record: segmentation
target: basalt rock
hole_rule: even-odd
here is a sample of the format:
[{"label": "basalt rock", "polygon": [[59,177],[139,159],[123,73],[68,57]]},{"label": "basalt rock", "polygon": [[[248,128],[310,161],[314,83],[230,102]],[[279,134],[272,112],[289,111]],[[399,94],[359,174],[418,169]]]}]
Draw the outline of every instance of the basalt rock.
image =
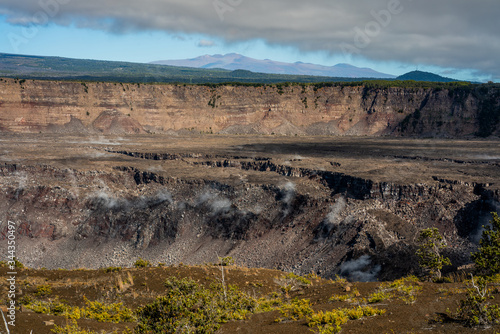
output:
[{"label": "basalt rock", "polygon": [[[112,173],[89,171],[62,170],[54,167],[5,164],[0,167],[2,186],[0,211],[3,219],[17,222],[19,255],[29,265],[40,267],[100,267],[132,264],[138,255],[154,261],[170,263],[200,263],[212,260],[215,254],[233,256],[240,264],[287,269],[303,274],[316,272],[328,278],[345,271],[345,263],[354,263],[359,258],[368,256],[368,263],[356,269],[367,279],[388,279],[419,271],[414,258],[415,238],[421,228],[437,226],[445,236],[449,246],[448,254],[457,266],[468,263],[468,253],[476,247],[471,237],[478,228],[478,218],[491,208],[485,201],[492,201],[491,194],[480,185],[439,183],[406,185],[374,182],[339,173],[304,169],[293,169],[266,161],[239,161],[226,159],[218,163],[201,157],[197,163],[220,168],[237,168],[280,173],[323,185],[325,190],[316,194],[302,193],[290,184],[285,186],[249,184],[232,185],[208,179],[189,180],[141,170],[135,167],[116,167]],[[7,230],[3,223],[1,235],[5,239]],[[19,176],[29,175],[25,181],[19,182]],[[156,159],[156,155],[144,155],[143,158]],[[31,182],[32,177],[38,180],[36,185]]]}]

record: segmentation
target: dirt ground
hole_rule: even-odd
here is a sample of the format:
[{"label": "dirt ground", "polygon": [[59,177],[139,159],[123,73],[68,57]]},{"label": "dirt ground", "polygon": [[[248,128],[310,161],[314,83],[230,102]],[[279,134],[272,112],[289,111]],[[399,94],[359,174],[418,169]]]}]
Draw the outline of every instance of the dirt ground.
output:
[{"label": "dirt ground", "polygon": [[[17,276],[18,300],[27,295],[33,295],[38,285],[50,285],[52,290],[51,295],[41,298],[45,300],[59,299],[72,306],[82,306],[85,298],[110,303],[121,302],[133,309],[151,302],[165,292],[164,283],[167,277],[175,276],[180,278],[188,277],[206,285],[221,278],[219,266],[208,264],[200,266],[184,266],[124,269],[111,273],[104,270],[41,270],[25,269],[19,270]],[[407,304],[400,300],[387,300],[370,305],[387,311],[384,315],[350,321],[342,327],[342,333],[365,333],[370,334],[389,333],[479,333],[492,334],[500,332],[500,325],[490,328],[468,328],[458,323],[435,321],[448,311],[456,310],[459,300],[465,298],[465,283],[418,283],[422,288],[413,304]],[[297,289],[286,296],[280,292],[280,278],[286,274],[277,270],[257,269],[233,266],[226,267],[225,274],[228,284],[234,284],[252,296],[264,296],[277,291],[285,301],[297,298],[309,299],[315,311],[356,306],[345,302],[329,302],[331,296],[347,294],[346,289],[347,285],[353,291],[358,290],[361,297],[365,297],[376,290],[382,283],[350,283],[312,278],[312,284]],[[278,310],[253,315],[246,321],[234,321],[224,324],[217,333],[311,333],[304,320],[300,321],[279,323],[274,321],[280,316]],[[61,316],[38,314],[24,308],[16,313],[16,327],[11,328],[11,333],[16,334],[28,333],[47,334],[55,327],[51,324],[65,325],[69,322]],[[113,324],[81,319],[77,324],[82,328],[109,333],[135,327],[134,323]],[[133,282],[124,288],[118,288],[118,281],[128,280],[131,276]],[[500,305],[500,296],[497,291],[491,303]],[[2,300],[6,295],[6,283],[2,281]],[[1,277],[5,277],[7,268],[0,268]]]},{"label": "dirt ground", "polygon": [[[469,140],[413,139],[374,137],[308,137],[196,135],[185,136],[141,135],[125,137],[111,136],[81,136],[38,134],[3,134],[0,138],[0,162],[36,163],[47,164],[63,168],[74,168],[78,170],[104,170],[127,163],[138,168],[149,169],[155,166],[162,169],[167,173],[181,177],[198,178],[201,174],[205,178],[227,179],[231,177],[217,169],[197,168],[180,161],[141,161],[125,155],[111,152],[120,151],[178,154],[191,155],[191,160],[243,158],[263,157],[272,159],[277,163],[284,163],[289,166],[334,171],[372,180],[376,182],[398,182],[403,183],[432,182],[434,177],[465,182],[487,183],[494,187],[498,187],[497,181],[500,175],[500,142],[496,140]],[[257,176],[256,181],[265,182],[270,180],[263,173],[259,173],[261,180]]]}]

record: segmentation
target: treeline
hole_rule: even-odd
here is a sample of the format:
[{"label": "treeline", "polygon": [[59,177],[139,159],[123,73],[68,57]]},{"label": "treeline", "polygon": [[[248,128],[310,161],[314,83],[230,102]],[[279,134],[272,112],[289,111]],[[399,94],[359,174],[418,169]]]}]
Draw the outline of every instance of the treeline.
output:
[{"label": "treeline", "polygon": [[404,81],[387,79],[382,80],[376,79],[355,79],[342,81],[340,77],[338,81],[311,82],[313,83],[288,81],[286,82],[268,83],[238,82],[232,81],[217,83],[202,83],[196,85],[214,88],[225,86],[260,87],[274,87],[281,89],[292,87],[301,87],[304,89],[311,86],[316,91],[322,88],[335,87],[364,87],[367,89],[380,89],[397,88],[420,89],[448,90],[454,94],[458,92],[472,92],[478,87],[493,87],[500,88],[500,84],[474,84],[467,82],[425,82],[409,80]]}]

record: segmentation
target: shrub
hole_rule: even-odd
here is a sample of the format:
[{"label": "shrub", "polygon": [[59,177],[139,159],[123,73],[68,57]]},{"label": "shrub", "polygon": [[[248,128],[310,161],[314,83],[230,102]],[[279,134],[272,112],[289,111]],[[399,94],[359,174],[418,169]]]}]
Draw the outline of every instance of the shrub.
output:
[{"label": "shrub", "polygon": [[279,311],[282,316],[281,318],[276,319],[276,322],[281,322],[290,320],[293,321],[297,321],[300,319],[313,314],[313,310],[311,307],[310,300],[306,299],[294,299],[289,303],[282,305]]},{"label": "shrub", "polygon": [[71,308],[67,305],[57,300],[49,302],[38,301],[36,300],[29,303],[30,304],[25,304],[26,307],[32,310],[36,313],[47,314],[58,315],[62,315],[69,312]]},{"label": "shrub", "polygon": [[272,295],[268,298],[260,298],[257,302],[257,307],[255,311],[257,313],[261,313],[273,311],[280,308],[283,304],[283,300],[277,295]]},{"label": "shrub", "polygon": [[81,329],[78,325],[76,321],[77,320],[72,320],[70,324],[68,324],[64,327],[61,327],[57,325],[54,326],[54,329],[50,330],[54,333],[59,334],[98,334],[97,332],[89,330]]},{"label": "shrub", "polygon": [[123,269],[120,267],[108,267],[103,270],[107,273],[118,272],[119,272]]},{"label": "shrub", "polygon": [[134,320],[134,315],[132,311],[121,303],[117,303],[107,304],[101,302],[95,301],[90,301],[85,298],[86,307],[81,309],[81,317],[89,319],[93,319],[102,322],[109,322],[113,323],[128,322]]},{"label": "shrub", "polygon": [[25,268],[24,264],[20,262],[17,258],[14,258],[14,262],[15,268],[17,268],[21,269]]},{"label": "shrub", "polygon": [[435,283],[452,283],[452,279],[449,277],[440,277],[438,278],[434,278],[432,281]]},{"label": "shrub", "polygon": [[373,293],[368,297],[368,302],[372,304],[375,303],[381,302],[385,300],[391,299],[395,296],[391,293],[386,291],[377,291]]},{"label": "shrub", "polygon": [[414,276],[408,276],[408,277],[399,279],[392,282],[382,283],[377,290],[368,297],[368,303],[375,303],[383,301],[388,299],[397,298],[403,301],[407,304],[411,304],[415,302],[417,293],[421,291],[422,287],[418,285],[418,278]]},{"label": "shrub", "polygon": [[497,213],[493,212],[492,214],[493,218],[490,222],[491,226],[483,226],[484,228],[480,242],[480,246],[479,251],[471,255],[473,260],[474,260],[477,270],[486,274],[495,274],[500,273],[500,218]]},{"label": "shrub", "polygon": [[51,294],[52,294],[52,290],[50,286],[51,285],[41,285],[36,287],[35,295],[41,297],[45,297]]},{"label": "shrub", "polygon": [[420,244],[416,254],[418,256],[420,265],[425,272],[431,277],[441,278],[441,270],[444,265],[451,265],[450,260],[440,255],[441,250],[446,247],[446,243],[437,228],[431,228],[427,229],[421,230],[417,241]]},{"label": "shrub", "polygon": [[360,319],[366,317],[370,317],[383,314],[387,311],[375,308],[368,306],[359,306],[359,307],[352,309],[346,309],[345,311],[350,320],[355,320]]},{"label": "shrub", "polygon": [[310,272],[312,273],[307,274],[305,277],[309,279],[312,279],[317,280],[321,278],[316,274],[317,273]]},{"label": "shrub", "polygon": [[124,307],[122,303],[107,304],[96,301],[92,302],[85,298],[86,307],[74,307],[66,304],[58,300],[47,302],[30,299],[23,300],[23,305],[37,313],[63,316],[69,319],[78,319],[83,318],[96,320],[100,322],[107,322],[116,323],[134,321],[135,319],[133,311],[128,308]]},{"label": "shrub", "polygon": [[333,283],[337,283],[343,285],[347,283],[347,279],[342,277],[337,274],[336,276],[335,274],[335,279],[330,281]]},{"label": "shrub", "polygon": [[354,303],[358,302],[358,297],[362,296],[361,295],[357,289],[355,288],[351,293],[342,295],[335,295],[333,296],[328,300],[333,301],[337,301]]},{"label": "shrub", "polygon": [[460,301],[460,305],[456,315],[458,320],[469,326],[484,326],[494,324],[500,322],[500,305],[492,305],[487,302],[491,297],[491,292],[488,287],[485,278],[480,277],[475,280],[473,276],[468,290],[466,299]]},{"label": "shrub", "polygon": [[276,278],[276,282],[280,287],[281,291],[287,296],[288,296],[289,292],[300,289],[301,287],[312,284],[312,282],[308,279],[304,277],[302,277],[292,273],[290,273],[286,275],[278,278]]},{"label": "shrub", "polygon": [[229,266],[234,265],[235,261],[232,257],[228,256],[226,257],[220,257],[218,258],[219,262],[219,265],[225,266]]},{"label": "shrub", "polygon": [[140,258],[134,263],[134,267],[139,268],[141,268],[150,267],[151,265],[150,261]]},{"label": "shrub", "polygon": [[289,273],[284,277],[288,279],[294,280],[297,282],[302,285],[310,285],[312,282],[308,279],[304,277],[297,275],[293,273]]},{"label": "shrub", "polygon": [[326,312],[320,311],[311,315],[307,320],[309,327],[316,327],[319,333],[324,334],[335,333],[339,333],[341,330],[341,325],[342,325],[348,322],[349,318],[342,310],[335,310],[331,311]]},{"label": "shrub", "polygon": [[341,330],[341,326],[350,320],[354,320],[383,314],[387,311],[367,306],[362,306],[352,309],[337,309],[325,312],[321,311],[311,314],[313,315],[307,317],[308,327],[316,327],[319,333],[339,333]]},{"label": "shrub", "polygon": [[234,319],[238,320],[245,319],[246,314],[255,311],[257,305],[256,301],[233,286],[224,289],[221,283],[214,283],[207,289],[190,279],[180,279],[173,277],[166,280],[165,285],[168,291],[165,296],[157,298],[155,302],[141,308],[137,311],[139,324],[136,328],[136,333],[213,333],[219,328],[220,324]]}]

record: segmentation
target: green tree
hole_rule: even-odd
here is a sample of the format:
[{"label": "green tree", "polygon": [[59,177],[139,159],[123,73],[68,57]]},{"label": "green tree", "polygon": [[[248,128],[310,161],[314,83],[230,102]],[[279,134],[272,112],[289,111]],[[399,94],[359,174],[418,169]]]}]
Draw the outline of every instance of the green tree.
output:
[{"label": "green tree", "polygon": [[449,259],[444,257],[440,254],[442,249],[446,248],[446,242],[439,232],[437,228],[429,228],[421,230],[417,241],[419,245],[416,255],[418,256],[420,265],[425,272],[432,278],[441,278],[441,270],[444,265],[452,265]]},{"label": "green tree", "polygon": [[460,301],[460,305],[456,314],[458,320],[471,327],[476,326],[487,326],[498,323],[500,322],[500,305],[491,304],[490,301],[492,299],[492,289],[488,287],[486,278],[480,276],[475,279],[471,273],[471,281],[467,285],[469,286],[466,298]]},{"label": "green tree", "polygon": [[495,274],[500,273],[500,218],[497,212],[492,212],[493,219],[488,226],[483,226],[484,230],[480,242],[480,246],[479,251],[471,255],[473,260],[474,260],[477,270],[485,274]]}]

